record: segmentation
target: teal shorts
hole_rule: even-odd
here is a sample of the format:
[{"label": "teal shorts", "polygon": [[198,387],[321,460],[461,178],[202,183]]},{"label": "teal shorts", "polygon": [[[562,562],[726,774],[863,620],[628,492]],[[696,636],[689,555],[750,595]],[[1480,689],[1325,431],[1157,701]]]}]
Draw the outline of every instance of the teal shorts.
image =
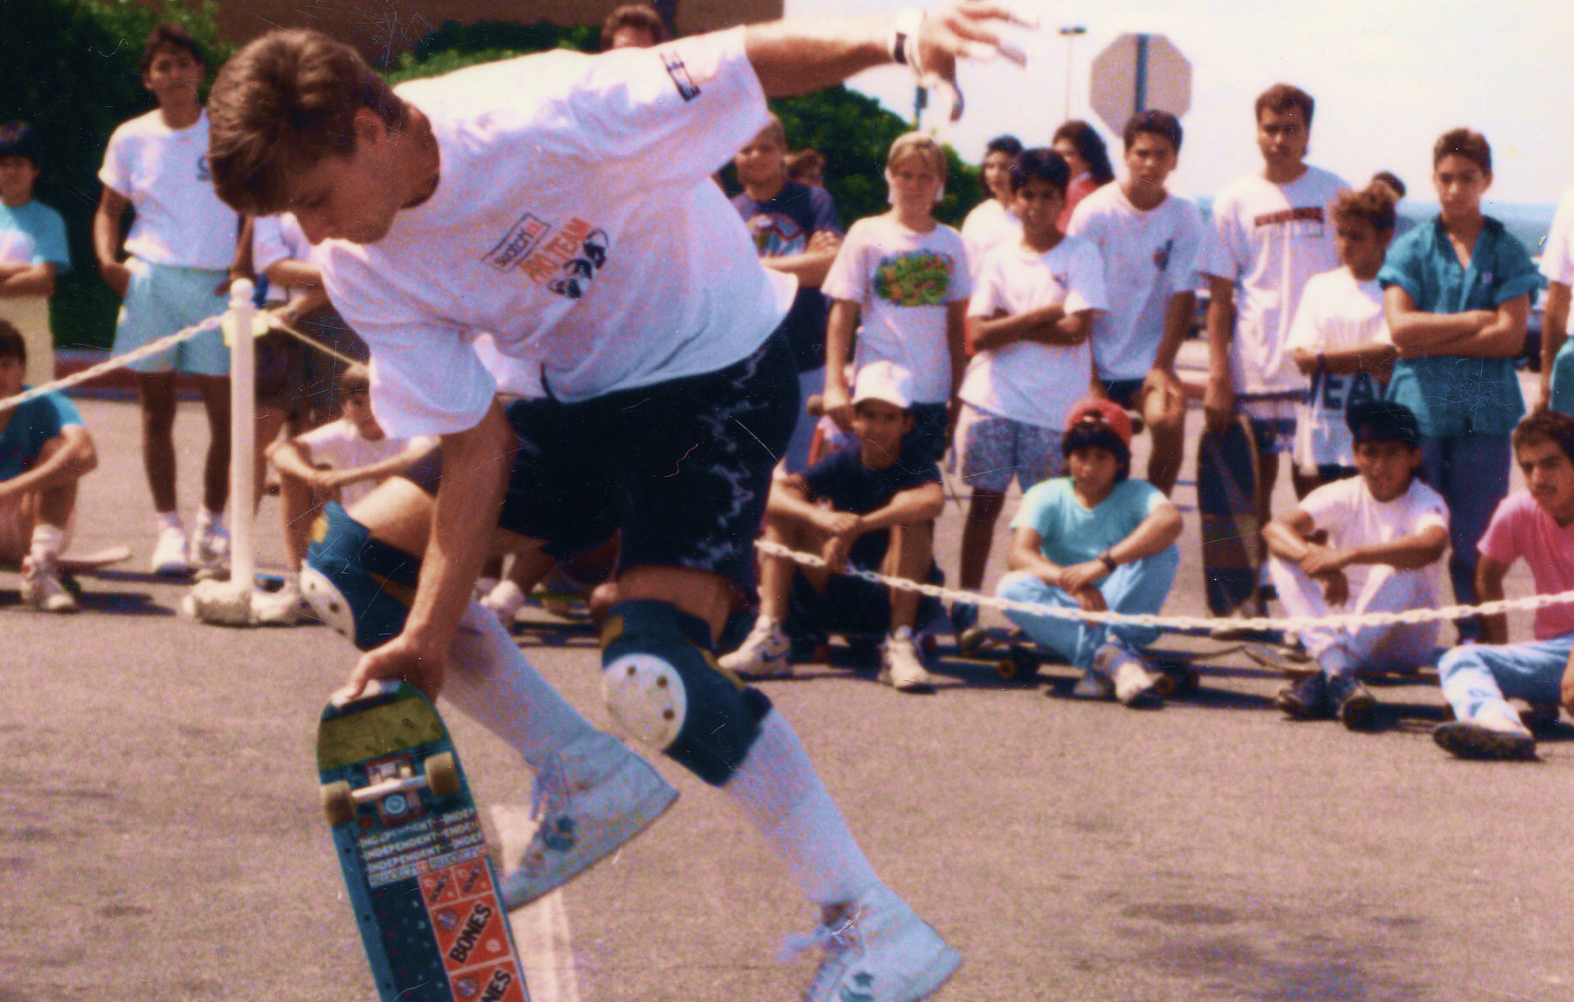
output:
[{"label": "teal shorts", "polygon": [[[227,277],[224,271],[151,264],[135,260],[129,263],[132,275],[117,322],[113,351],[117,357],[212,317],[220,317],[228,306],[227,296],[214,292]],[[217,326],[154,356],[127,365],[134,372],[148,374],[175,372],[197,375],[228,376],[231,357]]]}]

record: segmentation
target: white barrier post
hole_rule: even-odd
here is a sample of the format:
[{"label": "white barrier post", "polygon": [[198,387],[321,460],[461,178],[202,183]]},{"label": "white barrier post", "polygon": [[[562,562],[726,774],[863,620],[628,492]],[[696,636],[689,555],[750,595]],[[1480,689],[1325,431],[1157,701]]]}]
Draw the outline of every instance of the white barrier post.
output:
[{"label": "white barrier post", "polygon": [[249,597],[253,587],[255,567],[252,533],[255,508],[255,339],[253,328],[256,311],[253,301],[254,287],[251,281],[243,279],[232,283],[230,305],[224,323],[231,345],[231,455],[230,478],[231,545],[231,582],[240,593]]}]

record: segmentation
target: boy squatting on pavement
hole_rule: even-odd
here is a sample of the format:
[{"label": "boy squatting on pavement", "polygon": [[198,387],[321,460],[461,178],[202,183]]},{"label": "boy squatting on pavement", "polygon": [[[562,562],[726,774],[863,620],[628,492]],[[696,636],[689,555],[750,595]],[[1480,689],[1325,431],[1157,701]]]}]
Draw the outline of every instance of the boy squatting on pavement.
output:
[{"label": "boy squatting on pavement", "polygon": [[[1416,476],[1422,462],[1420,429],[1413,413],[1402,404],[1380,399],[1354,403],[1346,410],[1358,475],[1319,487],[1264,529],[1271,577],[1288,615],[1321,617],[1334,613],[1396,612],[1439,606],[1441,561],[1449,546],[1449,510],[1440,495]],[[1355,675],[1362,670],[1413,671],[1431,659],[1440,628],[1436,620],[1423,623],[1363,626],[1358,629],[1320,627],[1299,631],[1300,640],[1320,670],[1277,694],[1275,704],[1291,718],[1310,719],[1335,715],[1350,730],[1368,726],[1376,702]]]},{"label": "boy squatting on pavement", "polygon": [[[791,728],[765,696],[718,668],[712,649],[735,590],[753,587],[753,550],[773,466],[796,418],[797,374],[785,342],[773,335],[791,303],[792,281],[770,276],[710,174],[765,125],[765,97],[809,91],[894,59],[954,89],[955,57],[1002,50],[994,29],[1012,14],[984,2],[954,2],[933,13],[763,25],[591,57],[562,51],[483,65],[390,89],[351,48],[314,32],[270,32],[226,65],[213,89],[210,161],[220,197],[245,213],[292,211],[314,243],[330,298],[373,349],[373,408],[389,435],[440,434],[441,478],[391,479],[348,513],[330,505],[302,582],[317,611],[367,650],[349,679],[352,694],[374,679],[403,678],[459,707],[515,747],[536,775],[546,814],[539,837],[504,885],[510,904],[542,895],[631,838],[664,810],[675,794],[643,761],[595,729],[532,669],[501,624],[470,597],[491,543],[503,541],[544,576],[557,561],[623,531],[617,594],[603,628],[603,685],[612,715],[629,731],[728,794],[774,848],[822,917],[826,958],[807,997],[914,1001],[929,996],[960,963],[954,951],[875,875]],[[488,332],[504,359],[539,372],[548,395],[500,408],[497,383],[472,346]]]},{"label": "boy squatting on pavement", "polygon": [[881,680],[904,692],[931,688],[933,681],[922,662],[914,640],[922,609],[927,608],[927,622],[941,617],[939,601],[910,590],[887,587],[835,573],[849,566],[911,581],[934,582],[940,577],[933,558],[933,522],[945,505],[938,466],[902,460],[905,442],[915,427],[910,374],[887,360],[869,363],[857,372],[852,399],[857,446],[837,451],[798,474],[781,475],[773,482],[767,506],[764,538],[794,550],[820,553],[831,566],[826,568],[797,567],[788,557],[764,556],[761,565],[761,609],[754,628],[738,649],[720,659],[721,665],[746,678],[791,676],[789,610],[795,595],[812,608],[813,626],[826,632],[886,633],[881,659]]}]

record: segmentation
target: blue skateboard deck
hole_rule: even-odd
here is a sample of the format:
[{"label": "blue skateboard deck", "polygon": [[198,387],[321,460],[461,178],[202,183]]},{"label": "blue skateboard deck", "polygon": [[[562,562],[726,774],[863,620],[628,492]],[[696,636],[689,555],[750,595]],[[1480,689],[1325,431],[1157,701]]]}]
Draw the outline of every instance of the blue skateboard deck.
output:
[{"label": "blue skateboard deck", "polygon": [[320,716],[317,749],[322,801],[381,1002],[530,1002],[526,983],[472,796],[445,726],[430,702],[407,683],[380,683],[352,702],[331,701]]},{"label": "blue skateboard deck", "polygon": [[1245,605],[1255,615],[1258,595],[1261,554],[1259,538],[1262,527],[1255,507],[1260,465],[1248,418],[1238,414],[1223,433],[1204,432],[1199,444],[1196,483],[1201,532],[1207,602],[1212,615],[1226,618]]}]

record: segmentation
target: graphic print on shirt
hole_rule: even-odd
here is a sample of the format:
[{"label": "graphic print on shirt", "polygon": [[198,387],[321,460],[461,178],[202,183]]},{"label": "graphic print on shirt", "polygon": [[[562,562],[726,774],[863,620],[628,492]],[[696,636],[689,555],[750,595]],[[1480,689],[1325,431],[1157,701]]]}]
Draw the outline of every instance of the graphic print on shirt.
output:
[{"label": "graphic print on shirt", "polygon": [[554,231],[555,226],[526,211],[480,259],[501,272],[519,267],[531,281],[573,301],[582,298],[590,283],[605,264],[610,250],[610,239],[606,232],[576,217]]},{"label": "graphic print on shirt", "polygon": [[807,250],[809,234],[796,220],[784,214],[767,212],[753,216],[746,222],[758,255],[763,258],[781,257],[803,253]]},{"label": "graphic print on shirt", "polygon": [[1322,238],[1325,224],[1325,209],[1320,206],[1301,206],[1256,216],[1253,220],[1253,229],[1261,229],[1267,227],[1283,227],[1289,237],[1301,237]]},{"label": "graphic print on shirt", "polygon": [[196,178],[198,182],[206,184],[212,182],[211,173],[209,164],[205,150],[197,156],[197,169]]},{"label": "graphic print on shirt", "polygon": [[874,291],[878,297],[897,306],[908,307],[937,306],[944,305],[949,291],[954,263],[951,256],[928,251],[918,251],[911,253],[882,258],[874,274]]},{"label": "graphic print on shirt", "polygon": [[1383,399],[1383,390],[1370,373],[1362,371],[1350,374],[1342,374],[1327,372],[1317,372],[1312,375],[1309,400],[1327,411],[1343,414],[1355,403]]},{"label": "graphic print on shirt", "polygon": [[1172,237],[1165,241],[1163,245],[1156,251],[1153,257],[1154,264],[1161,273],[1167,271],[1169,260],[1175,244],[1175,239]]}]

